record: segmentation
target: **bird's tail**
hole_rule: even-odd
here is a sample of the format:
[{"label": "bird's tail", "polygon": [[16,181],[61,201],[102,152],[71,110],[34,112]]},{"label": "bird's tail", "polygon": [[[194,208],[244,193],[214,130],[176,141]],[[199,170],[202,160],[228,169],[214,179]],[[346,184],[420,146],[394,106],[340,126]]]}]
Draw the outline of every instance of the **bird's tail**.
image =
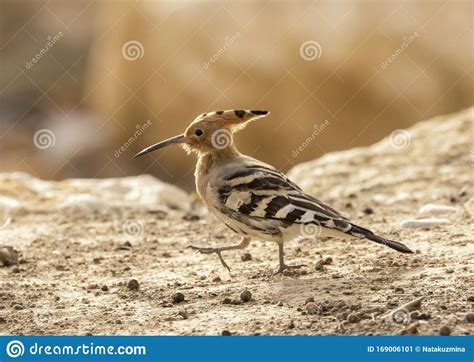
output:
[{"label": "bird's tail", "polygon": [[406,253],[414,253],[407,246],[399,242],[387,239],[376,235],[369,230],[352,224],[352,227],[349,234],[360,237],[364,237],[370,240],[380,244],[385,245],[399,252]]}]

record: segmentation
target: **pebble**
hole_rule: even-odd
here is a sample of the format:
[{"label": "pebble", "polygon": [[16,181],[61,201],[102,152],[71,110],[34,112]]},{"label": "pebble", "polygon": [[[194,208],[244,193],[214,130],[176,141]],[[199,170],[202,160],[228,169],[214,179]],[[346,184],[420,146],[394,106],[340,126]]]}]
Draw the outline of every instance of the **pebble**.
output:
[{"label": "pebble", "polygon": [[185,297],[183,293],[177,292],[179,293],[175,293],[172,298],[174,303],[180,303],[184,301],[185,299]]},{"label": "pebble", "polygon": [[241,293],[240,298],[244,303],[246,302],[249,302],[252,298],[252,294],[249,290],[245,290]]},{"label": "pebble", "polygon": [[439,331],[439,334],[443,336],[449,336],[451,333],[451,328],[445,325],[441,327]]},{"label": "pebble", "polygon": [[226,297],[222,302],[222,304],[231,304],[232,301],[231,298]]},{"label": "pebble", "polygon": [[358,316],[354,314],[349,314],[347,317],[347,321],[350,323],[357,323],[359,320]]},{"label": "pebble", "polygon": [[101,290],[105,292],[109,290],[108,286],[107,285],[103,285],[101,288]]},{"label": "pebble", "polygon": [[414,335],[418,333],[418,330],[417,325],[413,325],[406,328],[401,331],[401,335]]},{"label": "pebble", "polygon": [[315,299],[314,301],[314,297],[310,297],[305,300],[305,304],[313,302],[311,303],[314,303]]},{"label": "pebble", "polygon": [[187,311],[186,310],[182,310],[178,312],[178,315],[182,317],[184,320],[188,319],[189,315]]},{"label": "pebble", "polygon": [[13,308],[16,310],[22,310],[24,309],[23,305],[19,304],[15,304],[14,306],[13,304]]},{"label": "pebble", "polygon": [[228,330],[223,330],[221,333],[222,336],[232,336],[232,333]]},{"label": "pebble", "polygon": [[439,225],[445,224],[449,224],[449,220],[445,219],[435,218],[428,218],[424,219],[411,219],[403,220],[400,224],[402,228],[422,228]]},{"label": "pebble", "polygon": [[317,307],[315,303],[314,302],[310,302],[305,305],[305,307],[306,311],[310,314],[316,313]]},{"label": "pebble", "polygon": [[466,316],[466,321],[470,323],[474,323],[474,313],[468,313]]},{"label": "pebble", "polygon": [[364,214],[369,215],[370,215],[374,213],[374,210],[372,208],[368,207],[367,207],[363,210]]},{"label": "pebble", "polygon": [[244,261],[251,261],[252,259],[252,255],[249,253],[245,253],[241,256],[241,260]]},{"label": "pebble", "polygon": [[127,288],[130,290],[138,290],[139,288],[139,282],[135,279],[130,279],[127,283]]},{"label": "pebble", "polygon": [[331,257],[327,257],[327,258],[319,260],[316,265],[315,268],[316,271],[319,271],[324,270],[324,265],[328,265],[332,264],[333,261]]},{"label": "pebble", "polygon": [[184,216],[183,215],[183,220],[188,221],[198,221],[200,220],[200,216],[196,214],[192,213],[189,213]]},{"label": "pebble", "polygon": [[467,300],[469,302],[474,302],[474,295],[472,295],[468,297]]},{"label": "pebble", "polygon": [[0,324],[6,323],[7,322],[5,318],[4,317],[0,317]]},{"label": "pebble", "polygon": [[6,266],[8,266],[13,265],[18,263],[19,255],[17,251],[10,246],[2,246],[4,247],[0,247],[0,264]]},{"label": "pebble", "polygon": [[443,214],[455,212],[457,211],[456,207],[450,206],[441,205],[433,204],[427,204],[423,206],[422,206],[419,211],[420,214]]}]

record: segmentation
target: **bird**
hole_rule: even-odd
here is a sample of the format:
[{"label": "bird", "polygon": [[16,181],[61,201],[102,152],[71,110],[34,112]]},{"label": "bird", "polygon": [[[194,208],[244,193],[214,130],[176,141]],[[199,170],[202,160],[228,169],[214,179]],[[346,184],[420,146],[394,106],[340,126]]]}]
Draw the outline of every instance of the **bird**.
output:
[{"label": "bird", "polygon": [[217,254],[222,265],[230,271],[230,268],[222,256],[222,252],[247,248],[252,239],[271,241],[278,243],[279,266],[272,274],[280,274],[289,269],[298,269],[305,265],[290,265],[285,262],[284,246],[286,242],[299,238],[330,236],[344,239],[350,237],[364,238],[403,253],[413,253],[410,249],[402,243],[384,238],[364,227],[358,225],[325,203],[305,192],[282,172],[272,166],[239,152],[234,143],[234,134],[255,121],[269,115],[270,111],[256,110],[242,110],[238,109],[205,113],[200,115],[193,120],[183,133],[152,145],[137,153],[135,158],[172,145],[180,145],[188,154],[196,153],[195,183],[197,192],[205,205],[216,218],[241,237],[240,243],[234,245],[210,247],[189,246],[193,249],[204,254]]}]

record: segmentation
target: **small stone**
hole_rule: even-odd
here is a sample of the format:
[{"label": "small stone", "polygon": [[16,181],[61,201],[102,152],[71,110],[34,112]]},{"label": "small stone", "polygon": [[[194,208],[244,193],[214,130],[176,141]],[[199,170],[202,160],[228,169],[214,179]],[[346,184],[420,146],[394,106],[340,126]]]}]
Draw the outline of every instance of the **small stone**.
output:
[{"label": "small stone", "polygon": [[331,257],[327,257],[327,258],[319,260],[316,265],[315,268],[316,271],[320,271],[324,270],[324,265],[328,265],[332,264],[333,260]]},{"label": "small stone", "polygon": [[396,289],[395,287],[395,292],[398,293],[404,293],[404,288],[398,287]]},{"label": "small stone", "polygon": [[283,306],[283,302],[281,301],[280,300],[277,304],[277,306],[281,306],[279,307]]},{"label": "small stone", "polygon": [[130,290],[138,290],[139,288],[139,282],[135,279],[130,279],[127,283],[127,288]]},{"label": "small stone", "polygon": [[[130,250],[132,247],[132,243],[131,245],[130,241],[125,241],[125,242],[119,245],[116,249],[117,250]],[[99,261],[100,263],[100,260]]]},{"label": "small stone", "polygon": [[109,290],[108,286],[107,285],[103,285],[101,288],[101,290],[105,292]]},{"label": "small stone", "polygon": [[231,298],[226,297],[222,302],[222,304],[231,304],[232,301]]},{"label": "small stone", "polygon": [[315,303],[314,302],[310,302],[305,305],[305,307],[306,311],[310,314],[314,314],[317,310],[317,307]]},{"label": "small stone", "polygon": [[234,305],[241,305],[242,303],[242,301],[238,299],[233,299],[232,301],[231,299],[231,304]]},{"label": "small stone", "polygon": [[441,327],[439,331],[439,334],[443,336],[449,336],[451,333],[451,328],[448,326],[445,325]]},{"label": "small stone", "polygon": [[22,310],[24,309],[23,305],[19,304],[14,304],[13,307],[15,310]]},{"label": "small stone", "polygon": [[401,335],[414,335],[418,333],[418,330],[417,325],[413,325],[406,328],[401,331]]},{"label": "small stone", "polygon": [[294,329],[295,328],[295,324],[292,322],[290,322],[287,327],[289,329]]},{"label": "small stone", "polygon": [[189,213],[184,216],[183,215],[183,220],[188,221],[198,221],[200,220],[200,216],[196,214],[192,213]]},{"label": "small stone", "polygon": [[450,274],[454,272],[454,269],[452,268],[450,268],[446,270],[446,273]]},{"label": "small stone", "polygon": [[241,260],[244,261],[251,261],[252,259],[252,255],[249,253],[245,253],[241,256]]},{"label": "small stone", "polygon": [[305,304],[312,303],[314,303],[314,297],[310,297],[305,300]]},{"label": "small stone", "polygon": [[182,293],[179,292],[174,294],[172,300],[173,298],[173,302],[178,303],[180,303],[184,301],[185,299],[185,297],[183,293]]},{"label": "small stone", "polygon": [[245,302],[249,302],[252,298],[252,295],[250,291],[249,290],[245,290],[241,293],[240,297],[241,299],[245,304]]},{"label": "small stone", "polygon": [[372,208],[368,207],[367,207],[363,210],[364,214],[369,215],[370,215],[374,213],[374,210]]},{"label": "small stone", "polygon": [[468,297],[467,300],[469,302],[474,302],[474,295],[472,295]]},{"label": "small stone", "polygon": [[468,313],[466,316],[466,321],[470,323],[474,323],[474,313]]},{"label": "small stone", "polygon": [[13,265],[18,263],[19,258],[19,254],[13,247],[9,246],[4,246],[0,247],[0,265],[9,266]]},{"label": "small stone", "polygon": [[347,317],[347,321],[350,323],[357,323],[359,321],[359,317],[357,315],[353,314],[349,314]]},{"label": "small stone", "polygon": [[222,336],[232,336],[232,333],[228,330],[223,330],[221,333]]},{"label": "small stone", "polygon": [[223,280],[218,276],[215,277],[211,280],[214,282],[220,282]]},{"label": "small stone", "polygon": [[0,317],[0,324],[3,324],[7,322],[5,318],[4,317]]},{"label": "small stone", "polygon": [[19,267],[15,267],[12,269],[12,273],[13,273],[17,274],[21,272],[20,268]]},{"label": "small stone", "polygon": [[182,310],[178,312],[178,315],[182,317],[184,320],[188,319],[189,315],[187,311],[186,310]]}]

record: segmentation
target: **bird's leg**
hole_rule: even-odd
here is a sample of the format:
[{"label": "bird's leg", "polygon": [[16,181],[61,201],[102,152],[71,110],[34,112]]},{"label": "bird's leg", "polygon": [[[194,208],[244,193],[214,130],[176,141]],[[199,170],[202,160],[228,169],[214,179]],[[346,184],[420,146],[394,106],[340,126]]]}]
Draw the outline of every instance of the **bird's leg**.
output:
[{"label": "bird's leg", "polygon": [[278,243],[279,247],[279,267],[275,272],[274,270],[273,275],[281,274],[287,269],[298,269],[305,266],[304,264],[296,265],[287,265],[284,260],[284,247],[283,242],[279,242],[281,243]]},{"label": "bird's leg", "polygon": [[221,253],[224,251],[242,249],[246,248],[249,244],[251,239],[250,237],[242,237],[241,241],[239,244],[235,245],[220,247],[203,247],[189,246],[191,249],[196,250],[204,254],[208,254],[215,253],[217,254],[223,266],[229,270],[230,272],[230,268],[224,260]]}]

